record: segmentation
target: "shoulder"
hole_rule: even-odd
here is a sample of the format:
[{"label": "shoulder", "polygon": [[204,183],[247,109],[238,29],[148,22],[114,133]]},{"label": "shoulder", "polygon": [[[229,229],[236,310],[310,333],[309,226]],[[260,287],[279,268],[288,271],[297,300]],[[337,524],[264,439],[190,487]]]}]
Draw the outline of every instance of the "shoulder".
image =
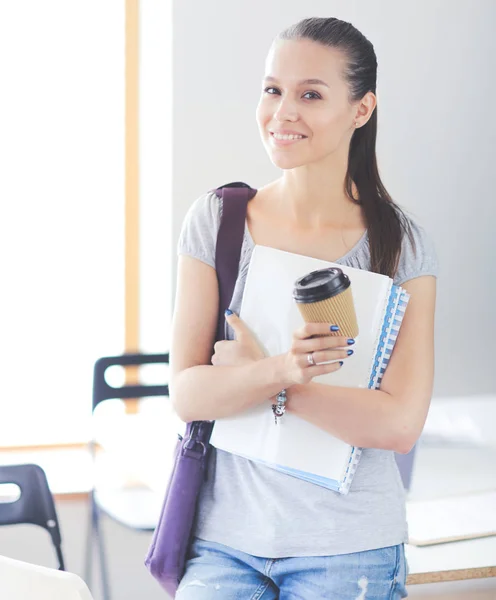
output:
[{"label": "shoulder", "polygon": [[214,227],[219,225],[222,212],[222,199],[213,191],[208,191],[195,199],[189,207],[185,216],[183,224],[191,225],[192,224],[202,227]]},{"label": "shoulder", "polygon": [[195,199],[189,208],[184,218],[182,225],[177,247],[177,254],[189,255],[206,263],[215,268],[215,253],[216,241],[221,219],[222,211],[222,199],[213,191],[208,191]]},{"label": "shoulder", "polygon": [[430,275],[438,277],[439,265],[434,239],[430,232],[413,217],[405,213],[404,222],[405,226],[398,266],[394,280],[395,285],[400,285],[405,282],[414,278],[426,275]]}]

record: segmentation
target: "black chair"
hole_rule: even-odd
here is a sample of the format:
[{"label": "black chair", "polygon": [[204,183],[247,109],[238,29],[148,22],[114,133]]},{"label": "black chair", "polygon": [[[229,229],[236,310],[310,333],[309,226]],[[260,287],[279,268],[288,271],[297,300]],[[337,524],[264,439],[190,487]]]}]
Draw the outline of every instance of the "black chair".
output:
[{"label": "black chair", "polygon": [[[85,576],[86,583],[91,587],[94,540],[97,542],[103,596],[105,600],[110,600],[110,594],[106,556],[100,521],[101,516],[105,514],[117,522],[133,530],[150,532],[154,530],[158,522],[163,497],[152,490],[146,488],[124,487],[120,489],[106,490],[95,484],[90,493],[90,519],[87,538]],[[103,401],[118,399],[137,399],[155,396],[169,396],[169,388],[167,384],[155,385],[124,385],[120,387],[113,387],[107,383],[105,376],[106,370],[113,366],[137,366],[149,364],[169,364],[169,354],[137,354],[103,357],[97,360],[94,366],[92,413]],[[89,445],[94,465],[95,464],[97,440],[94,435]]]},{"label": "black chair", "polygon": [[11,502],[0,502],[0,526],[18,524],[32,524],[37,525],[47,530],[51,537],[59,563],[59,570],[65,570],[64,561],[61,546],[61,533],[53,499],[44,470],[38,465],[34,464],[0,465],[0,484],[16,484],[20,489],[21,493],[19,498]]}]

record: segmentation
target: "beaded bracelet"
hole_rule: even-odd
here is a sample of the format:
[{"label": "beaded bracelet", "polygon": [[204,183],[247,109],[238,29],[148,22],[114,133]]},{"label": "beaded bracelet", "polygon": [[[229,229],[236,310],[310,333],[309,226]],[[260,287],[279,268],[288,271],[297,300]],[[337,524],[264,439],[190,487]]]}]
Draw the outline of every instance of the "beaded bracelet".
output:
[{"label": "beaded bracelet", "polygon": [[285,388],[277,394],[276,400],[276,404],[272,404],[272,410],[274,415],[275,421],[276,426],[279,418],[284,415],[286,408],[285,404],[287,399],[286,392]]}]

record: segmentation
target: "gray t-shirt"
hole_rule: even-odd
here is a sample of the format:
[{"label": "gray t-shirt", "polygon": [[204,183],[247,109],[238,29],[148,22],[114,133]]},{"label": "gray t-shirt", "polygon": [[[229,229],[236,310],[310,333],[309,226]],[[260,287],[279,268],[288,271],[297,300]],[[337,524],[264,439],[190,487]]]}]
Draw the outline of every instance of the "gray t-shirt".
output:
[{"label": "gray t-shirt", "polygon": [[[281,473],[238,456],[213,448],[208,465],[208,478],[202,487],[194,532],[198,538],[223,544],[252,555],[273,558],[342,554],[380,548],[408,541],[405,507],[405,492],[393,451],[365,447],[348,494],[344,495]],[[179,254],[192,256],[215,268],[215,248],[222,210],[222,200],[213,192],[208,192],[197,199],[190,208],[183,223],[177,250]],[[409,240],[404,238],[399,266],[394,282],[399,285],[408,280],[423,275],[438,275],[438,263],[432,239],[408,216],[415,238],[417,252],[415,256]],[[246,276],[254,244],[246,223],[239,272],[230,308],[239,315]],[[370,257],[367,232],[345,256],[335,262],[355,268],[370,269]],[[226,323],[227,339],[236,339],[232,330]]]}]

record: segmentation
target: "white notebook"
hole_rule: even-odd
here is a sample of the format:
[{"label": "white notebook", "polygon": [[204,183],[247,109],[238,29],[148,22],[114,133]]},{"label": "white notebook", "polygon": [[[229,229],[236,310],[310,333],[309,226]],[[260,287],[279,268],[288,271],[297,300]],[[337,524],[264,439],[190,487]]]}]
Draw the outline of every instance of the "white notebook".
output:
[{"label": "white notebook", "polygon": [[[392,352],[409,298],[405,290],[393,284],[393,280],[386,276],[263,246],[255,245],[247,276],[240,315],[260,343],[267,356],[275,356],[290,351],[293,332],[305,324],[292,296],[295,280],[315,270],[330,267],[339,267],[350,279],[359,329],[353,355],[345,359],[343,367],[336,372],[314,378],[314,382],[345,387],[378,388]],[[220,419],[215,422],[211,442],[215,447],[266,465],[285,473],[344,494],[348,493],[362,450],[350,445],[316,426],[288,412],[276,426],[268,398],[267,402],[233,417]]]}]

